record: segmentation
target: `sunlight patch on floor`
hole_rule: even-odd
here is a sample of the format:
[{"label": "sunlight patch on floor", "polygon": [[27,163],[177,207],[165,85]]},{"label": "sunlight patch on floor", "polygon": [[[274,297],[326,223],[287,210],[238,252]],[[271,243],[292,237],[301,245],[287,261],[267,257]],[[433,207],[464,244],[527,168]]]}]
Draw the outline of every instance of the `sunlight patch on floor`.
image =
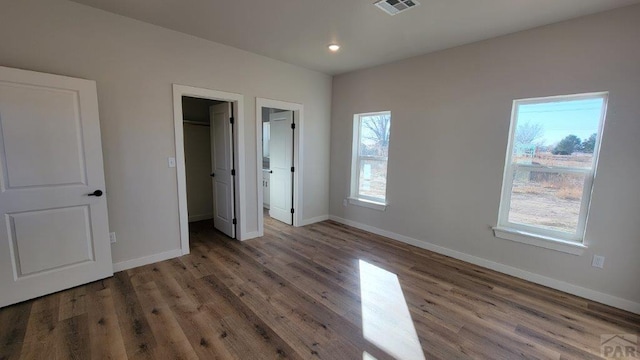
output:
[{"label": "sunlight patch on floor", "polygon": [[[360,259],[359,264],[363,334],[365,339],[396,359],[425,359],[424,354],[405,299],[397,275]],[[369,354],[364,351],[363,360],[376,360]]]}]

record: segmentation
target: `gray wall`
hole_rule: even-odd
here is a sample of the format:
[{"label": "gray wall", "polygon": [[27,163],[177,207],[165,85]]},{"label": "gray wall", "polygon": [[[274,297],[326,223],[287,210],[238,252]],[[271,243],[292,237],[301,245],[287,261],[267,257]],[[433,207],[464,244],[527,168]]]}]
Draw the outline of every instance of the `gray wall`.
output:
[{"label": "gray wall", "polygon": [[[331,142],[331,188],[330,211],[332,215],[488,260],[634,302],[640,304],[640,260],[640,179],[640,6],[634,6],[498,38],[335,77],[333,87]],[[609,108],[586,238],[589,248],[583,256],[575,256],[496,238],[490,228],[496,225],[512,104],[513,99],[591,92],[610,91]],[[380,111],[392,111],[388,188],[389,208],[384,212],[353,206],[343,207],[343,200],[349,193],[351,144],[353,113]],[[604,255],[606,259],[603,271],[590,266],[592,254]]]},{"label": "gray wall", "polygon": [[304,220],[328,214],[328,175],[331,77],[243,51],[63,0],[3,1],[0,13],[0,65],[96,80],[97,84],[111,231],[116,231],[118,242],[112,247],[114,263],[180,249],[176,169],[167,167],[167,157],[175,155],[172,94],[172,83],[245,94],[245,132],[246,188],[238,190],[246,192],[248,204],[246,223],[248,232],[257,232],[257,194],[256,171],[256,122],[255,96],[305,104],[304,138],[306,148],[304,161],[320,171],[305,173],[302,186],[305,191],[305,201],[301,209]]},{"label": "gray wall", "polygon": [[187,199],[189,221],[195,221],[213,218],[213,206],[212,183],[210,175],[212,171],[211,155],[210,129],[208,126],[196,125],[189,123],[184,123],[184,134],[185,167],[186,175]]}]

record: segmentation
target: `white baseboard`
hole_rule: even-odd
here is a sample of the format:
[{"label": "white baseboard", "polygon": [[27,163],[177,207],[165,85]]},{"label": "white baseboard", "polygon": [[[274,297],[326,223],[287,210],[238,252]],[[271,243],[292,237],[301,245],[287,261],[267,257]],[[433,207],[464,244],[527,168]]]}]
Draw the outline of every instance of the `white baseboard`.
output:
[{"label": "white baseboard", "polygon": [[188,218],[188,222],[202,221],[203,220],[213,219],[213,214],[201,214],[197,215],[190,215]]},{"label": "white baseboard", "polygon": [[125,270],[150,264],[174,258],[182,256],[183,254],[181,248],[173,250],[156,254],[138,258],[124,261],[113,264],[113,268],[114,272],[122,271]]},{"label": "white baseboard", "polygon": [[304,226],[309,225],[315,223],[324,221],[329,220],[329,215],[323,215],[315,217],[308,219],[303,219],[301,222],[300,226]]},{"label": "white baseboard", "polygon": [[444,255],[476,265],[532,282],[597,302],[634,313],[640,314],[640,304],[632,301],[578,286],[565,282],[492,261],[447,248],[427,242],[377,228],[372,226],[330,215],[331,220],[363,230],[408,244]]}]

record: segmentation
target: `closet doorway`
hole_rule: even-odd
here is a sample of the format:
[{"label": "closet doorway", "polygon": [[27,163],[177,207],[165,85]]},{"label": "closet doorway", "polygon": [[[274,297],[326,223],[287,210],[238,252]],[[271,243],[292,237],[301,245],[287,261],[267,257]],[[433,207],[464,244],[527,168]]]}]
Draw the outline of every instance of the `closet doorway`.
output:
[{"label": "closet doorway", "polygon": [[233,219],[233,186],[230,126],[229,121],[232,111],[232,104],[222,101],[183,96],[182,100],[187,200],[189,223],[201,221],[211,221],[216,229],[233,238],[235,234]]},{"label": "closet doorway", "polygon": [[189,224],[212,226],[230,238],[242,238],[243,232],[238,204],[243,205],[243,195],[238,191],[242,183],[236,173],[243,163],[238,160],[243,154],[238,154],[240,131],[236,127],[239,122],[235,117],[242,118],[242,95],[178,85],[174,85],[174,121],[176,133],[176,157],[182,254],[190,253]]}]

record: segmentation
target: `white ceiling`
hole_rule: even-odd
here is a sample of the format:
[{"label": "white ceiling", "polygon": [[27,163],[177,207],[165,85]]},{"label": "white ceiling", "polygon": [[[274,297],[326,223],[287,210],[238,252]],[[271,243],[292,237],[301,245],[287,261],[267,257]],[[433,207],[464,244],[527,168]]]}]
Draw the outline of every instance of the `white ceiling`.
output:
[{"label": "white ceiling", "polygon": [[[330,74],[338,74],[494,37],[564,20],[640,2],[640,0],[420,0],[422,5],[395,16],[387,15],[373,5],[375,0],[124,0],[73,0],[80,3],[259,54]],[[343,48],[337,53],[330,53],[326,46],[333,42],[339,43]]]}]

